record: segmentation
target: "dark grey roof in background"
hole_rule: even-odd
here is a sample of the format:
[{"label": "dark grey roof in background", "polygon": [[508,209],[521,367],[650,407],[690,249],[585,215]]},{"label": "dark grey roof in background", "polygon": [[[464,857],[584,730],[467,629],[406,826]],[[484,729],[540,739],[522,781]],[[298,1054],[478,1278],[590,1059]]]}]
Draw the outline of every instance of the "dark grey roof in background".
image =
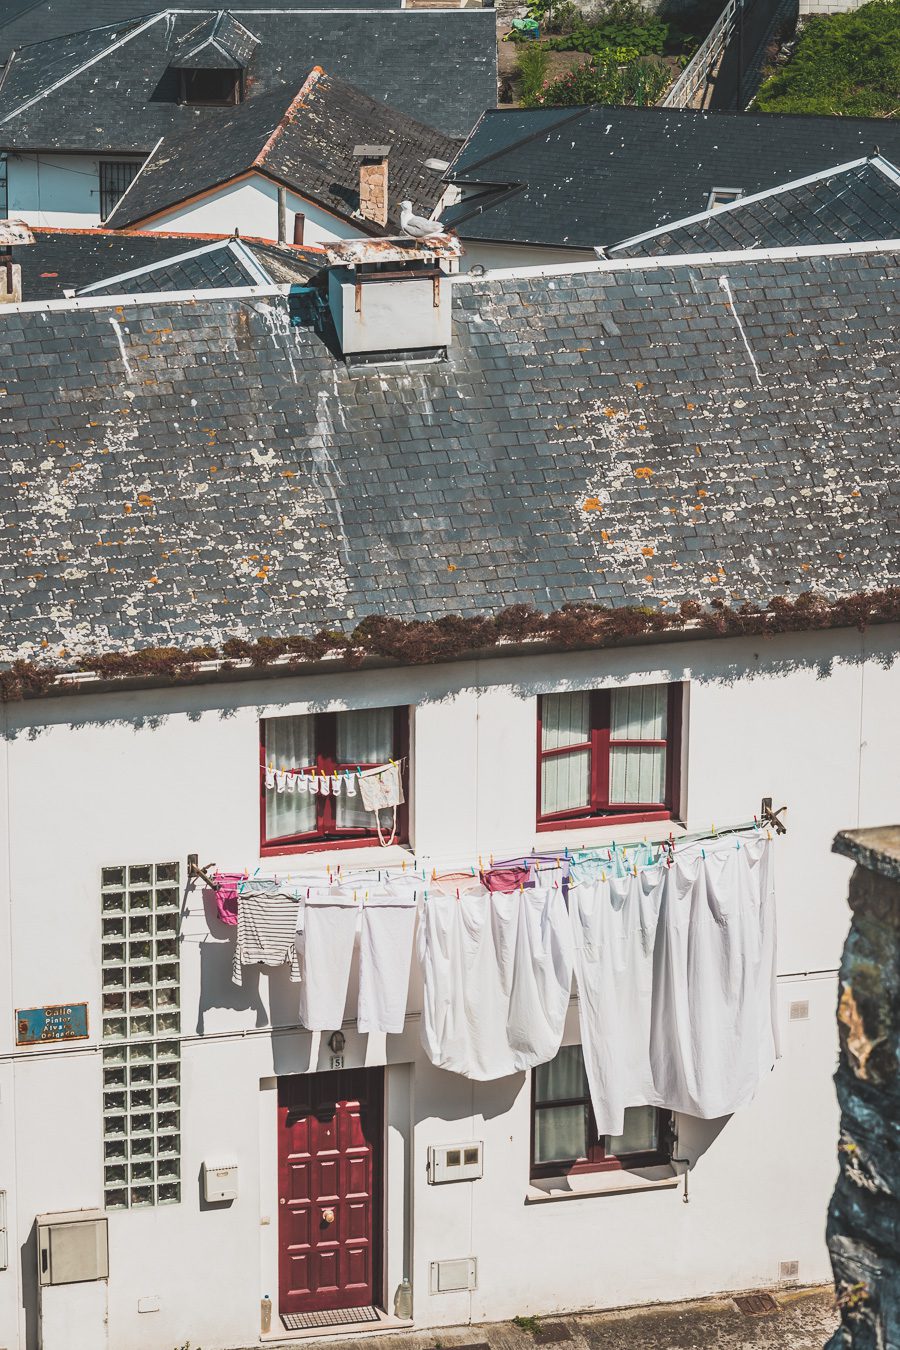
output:
[{"label": "dark grey roof in background", "polygon": [[[43,227],[32,227],[36,244],[14,249],[15,261],[22,265],[23,295],[26,302],[62,298],[66,291],[78,291],[99,281],[180,257],[210,243],[209,236],[193,238],[184,234],[172,235],[161,233],[121,234],[96,230],[54,230]],[[276,283],[301,282],[321,270],[325,255],[314,249],[265,244],[255,240],[241,240],[242,245],[250,250]],[[126,281],[112,288],[127,294],[142,289],[164,290],[175,287],[159,283],[163,279],[156,273],[153,286],[146,288]],[[202,272],[194,270],[192,280],[178,282],[183,288],[192,289],[212,283],[203,279]]]},{"label": "dark grey roof in background", "polygon": [[132,275],[112,276],[104,282],[91,284],[88,295],[147,294],[156,292],[256,286],[283,282],[302,283],[321,270],[325,262],[325,254],[312,250],[283,246],[260,246],[250,241],[226,239],[212,245],[204,244],[171,257],[161,264],[151,265]]},{"label": "dark grey roof in background", "polygon": [[[4,0],[0,17],[0,65],[4,64],[12,50],[90,28],[124,24],[134,19],[156,12],[155,6],[147,0]],[[290,11],[327,10],[360,8],[373,9],[400,8],[400,0],[315,0],[277,0],[277,8]],[[221,3],[204,3],[194,0],[184,8],[195,14],[195,20],[205,12],[215,13],[222,8]],[[230,11],[239,17],[256,12],[232,7]],[[268,7],[261,3],[258,8]]]},{"label": "dark grey roof in background", "polygon": [[308,71],[301,90],[263,95],[231,109],[214,125],[180,130],[163,139],[106,222],[115,228],[131,225],[255,167],[342,216],[351,217],[359,208],[359,161],[352,153],[355,145],[368,140],[389,145],[389,187],[391,202],[408,198],[429,215],[446,187],[439,174],[424,168],[429,157],[447,161],[455,154],[455,141],[323,71]]},{"label": "dark grey roof in background", "polygon": [[747,195],[872,154],[876,143],[889,160],[900,163],[900,121],[624,107],[595,107],[578,109],[486,111],[447,175],[451,181],[512,189],[480,201],[474,196],[444,212],[441,219],[465,238],[587,248],[609,246],[656,227],[704,211],[712,188],[740,188]]},{"label": "dark grey roof in background", "polygon": [[288,634],[382,613],[403,618],[490,612],[516,601],[553,609],[570,600],[663,605],[687,598],[758,601],[812,589],[839,595],[900,582],[900,480],[896,471],[900,282],[897,256],[874,253],[715,265],[615,264],[552,276],[454,281],[455,339],[447,364],[351,371],[338,361],[285,295],[133,304],[0,313],[0,501],[0,630],[3,658],[63,647],[72,654],[152,643],[218,642],[230,635]]},{"label": "dark grey roof in background", "polygon": [[646,238],[619,245],[609,251],[610,256],[621,257],[744,249],[900,239],[900,172],[881,159],[872,159],[794,187],[789,185],[757,200],[742,201],[710,211],[697,220],[673,225]]},{"label": "dark grey roof in background", "polygon": [[[259,12],[231,11],[260,42],[254,52],[246,87],[248,101],[281,90],[293,96],[314,64],[322,65],[333,77],[348,81],[374,98],[456,138],[465,137],[484,109],[496,102],[496,20],[493,10],[425,11],[369,10],[341,12],[264,10]],[[229,109],[181,106],[177,102],[177,72],[168,65],[181,39],[196,26],[197,14],[161,10],[153,19],[133,20],[127,25],[65,36],[18,50],[8,65],[0,90],[0,148],[102,152],[150,151],[163,134],[221,124]]]}]

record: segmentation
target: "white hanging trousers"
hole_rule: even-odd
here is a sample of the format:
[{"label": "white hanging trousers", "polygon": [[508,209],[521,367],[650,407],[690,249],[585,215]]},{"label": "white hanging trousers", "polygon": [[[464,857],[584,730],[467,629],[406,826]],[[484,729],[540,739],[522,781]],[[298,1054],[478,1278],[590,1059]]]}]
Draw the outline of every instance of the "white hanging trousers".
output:
[{"label": "white hanging trousers", "polygon": [[416,916],[416,903],[414,895],[374,895],[370,894],[362,908],[360,939],[360,974],[357,1024],[359,1032],[399,1034],[404,1029]]},{"label": "white hanging trousers", "polygon": [[311,898],[300,904],[295,940],[302,973],[300,992],[300,1021],[309,1030],[331,1031],[340,1028],[344,1019],[353,953],[361,905],[351,896],[334,895]]}]

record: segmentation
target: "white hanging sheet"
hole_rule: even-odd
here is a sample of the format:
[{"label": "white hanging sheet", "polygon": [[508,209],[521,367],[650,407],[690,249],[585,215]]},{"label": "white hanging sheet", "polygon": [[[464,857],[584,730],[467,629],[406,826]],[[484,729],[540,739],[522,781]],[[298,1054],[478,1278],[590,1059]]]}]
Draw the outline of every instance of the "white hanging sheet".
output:
[{"label": "white hanging sheet", "polygon": [[423,1044],[432,1064],[479,1081],[501,1078],[553,1057],[561,1043],[572,980],[572,942],[561,887],[549,885],[507,894],[489,892],[483,886],[467,886],[454,897],[430,889],[419,915],[418,952],[424,987],[421,1031]]},{"label": "white hanging sheet", "polygon": [[655,1106],[707,1119],[729,1114],[747,1103],[778,1056],[775,1014],[775,914],[771,843],[759,833],[711,840],[677,851],[671,867],[662,862],[626,876],[580,881],[575,867],[568,901],[573,932],[583,1054],[599,1134],[621,1134],[627,1106]]}]

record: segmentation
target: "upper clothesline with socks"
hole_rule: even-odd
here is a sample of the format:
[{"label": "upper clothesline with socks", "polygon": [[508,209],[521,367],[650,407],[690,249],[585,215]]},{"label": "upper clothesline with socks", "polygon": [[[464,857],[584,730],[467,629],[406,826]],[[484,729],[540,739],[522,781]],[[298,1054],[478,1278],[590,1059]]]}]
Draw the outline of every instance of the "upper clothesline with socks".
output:
[{"label": "upper clothesline with socks", "polygon": [[[264,783],[267,791],[305,794],[356,797],[358,789],[368,810],[376,807],[366,805],[366,799],[374,789],[389,795],[397,795],[404,759],[364,769],[358,766],[354,771],[348,768],[336,769],[329,773],[322,773],[309,767],[276,768],[273,760],[264,766]],[[382,802],[381,806],[394,804],[391,802]]]}]

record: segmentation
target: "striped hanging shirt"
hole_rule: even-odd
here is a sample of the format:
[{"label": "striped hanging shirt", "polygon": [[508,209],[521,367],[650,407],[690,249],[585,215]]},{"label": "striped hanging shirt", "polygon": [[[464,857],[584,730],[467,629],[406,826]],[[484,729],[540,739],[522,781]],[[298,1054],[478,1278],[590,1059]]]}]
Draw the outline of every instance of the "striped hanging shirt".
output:
[{"label": "striped hanging shirt", "polygon": [[242,985],[242,967],[248,965],[278,966],[290,962],[290,978],[293,983],[301,980],[299,961],[295,948],[295,937],[298,915],[298,902],[287,895],[271,892],[266,894],[239,895],[238,901],[237,937],[233,961],[232,980],[237,985]]}]

